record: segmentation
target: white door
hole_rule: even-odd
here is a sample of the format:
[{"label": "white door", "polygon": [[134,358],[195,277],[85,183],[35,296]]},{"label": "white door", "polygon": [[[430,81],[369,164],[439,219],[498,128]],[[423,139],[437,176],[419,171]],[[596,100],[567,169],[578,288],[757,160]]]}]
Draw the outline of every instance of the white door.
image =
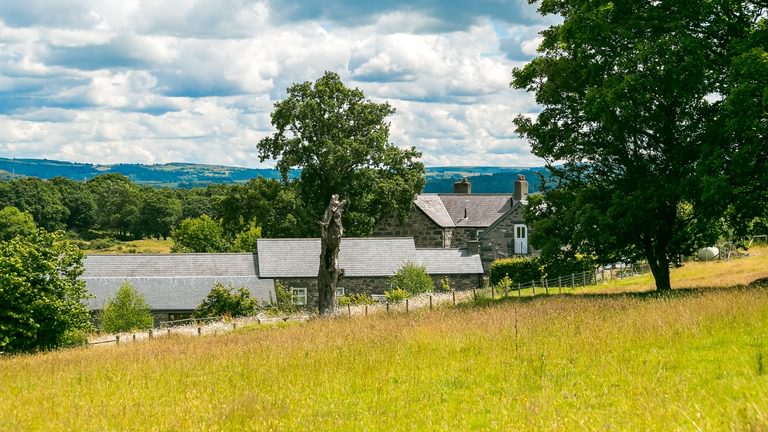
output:
[{"label": "white door", "polygon": [[527,254],[527,229],[526,225],[522,224],[514,224],[514,254]]}]

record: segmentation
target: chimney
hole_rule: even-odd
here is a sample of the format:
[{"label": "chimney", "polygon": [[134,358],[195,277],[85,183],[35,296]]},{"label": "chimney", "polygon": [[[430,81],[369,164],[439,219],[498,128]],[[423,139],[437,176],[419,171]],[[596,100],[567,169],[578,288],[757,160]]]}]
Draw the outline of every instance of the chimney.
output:
[{"label": "chimney", "polygon": [[466,242],[466,246],[467,252],[471,255],[476,255],[480,253],[480,241],[476,240],[467,240]]},{"label": "chimney", "polygon": [[528,183],[526,180],[524,175],[520,174],[515,182],[514,187],[514,193],[513,197],[514,201],[527,201],[528,193]]},{"label": "chimney", "polygon": [[461,194],[471,194],[471,184],[465,176],[461,181],[457,182],[454,183],[454,193]]}]

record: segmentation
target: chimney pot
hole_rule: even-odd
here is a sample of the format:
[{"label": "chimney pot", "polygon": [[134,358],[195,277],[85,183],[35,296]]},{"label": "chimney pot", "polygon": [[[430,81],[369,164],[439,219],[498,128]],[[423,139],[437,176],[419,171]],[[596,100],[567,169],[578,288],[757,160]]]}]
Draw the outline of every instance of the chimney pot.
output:
[{"label": "chimney pot", "polygon": [[471,184],[465,176],[462,180],[454,183],[454,193],[460,194],[471,194]]}]

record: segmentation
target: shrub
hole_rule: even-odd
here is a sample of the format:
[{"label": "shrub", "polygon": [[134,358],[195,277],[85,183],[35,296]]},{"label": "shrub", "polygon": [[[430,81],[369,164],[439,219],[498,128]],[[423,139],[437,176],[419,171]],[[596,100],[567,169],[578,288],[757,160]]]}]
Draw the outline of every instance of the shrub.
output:
[{"label": "shrub", "polygon": [[217,282],[203,301],[196,309],[193,317],[200,318],[219,317],[223,316],[238,317],[255,315],[258,311],[258,302],[252,298],[249,290],[245,287],[235,288],[231,286],[226,287],[221,283]]},{"label": "shrub", "polygon": [[491,283],[498,284],[506,275],[515,283],[525,283],[533,280],[538,281],[544,277],[544,273],[539,259],[535,257],[528,258],[526,257],[516,257],[496,260],[492,263],[490,268],[491,276]]},{"label": "shrub", "polygon": [[569,251],[561,251],[555,255],[541,256],[540,261],[543,266],[547,278],[551,278],[590,271],[595,268],[595,260],[590,256],[579,254]]},{"label": "shrub", "polygon": [[390,280],[390,284],[391,288],[404,290],[410,294],[419,294],[434,291],[434,284],[431,277],[427,273],[425,267],[412,263],[405,263]]},{"label": "shrub", "polygon": [[233,242],[230,250],[233,252],[255,252],[257,247],[257,240],[261,238],[262,234],[262,230],[261,227],[256,225],[255,220],[243,231],[237,234]]},{"label": "shrub", "polygon": [[385,292],[385,297],[388,303],[398,304],[410,297],[410,293],[403,289],[399,288],[395,288]]},{"label": "shrub", "polygon": [[365,293],[353,293],[348,295],[339,296],[337,300],[340,307],[341,306],[353,306],[370,304],[374,304],[375,302],[371,296]]},{"label": "shrub", "polygon": [[444,277],[440,279],[440,287],[441,291],[445,292],[449,292],[453,291],[453,289],[450,284],[450,279],[446,276],[444,276]]},{"label": "shrub", "polygon": [[292,293],[279,281],[275,281],[275,289],[276,299],[265,307],[266,311],[274,314],[281,313],[294,313],[298,311],[298,306],[294,303]]},{"label": "shrub", "polygon": [[125,282],[118,290],[115,297],[107,300],[101,315],[101,327],[103,331],[110,333],[123,332],[138,329],[147,329],[152,327],[153,323],[150,306],[146,302],[142,295],[136,291],[132,284]]}]

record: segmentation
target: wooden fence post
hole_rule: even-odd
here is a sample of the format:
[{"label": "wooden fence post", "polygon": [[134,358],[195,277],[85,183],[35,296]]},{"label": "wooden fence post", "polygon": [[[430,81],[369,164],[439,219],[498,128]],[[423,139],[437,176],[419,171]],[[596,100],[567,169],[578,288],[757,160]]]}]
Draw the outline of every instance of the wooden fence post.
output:
[{"label": "wooden fence post", "polygon": [[150,340],[153,339],[153,329],[149,329],[148,333],[148,337]]},{"label": "wooden fence post", "polygon": [[169,327],[167,330],[167,336],[170,337],[171,335],[171,330]]},{"label": "wooden fence post", "polygon": [[492,299],[495,299],[495,285],[491,285],[492,297]]},{"label": "wooden fence post", "polygon": [[548,280],[544,279],[543,282],[544,287],[546,296],[547,295],[549,295],[548,288]]},{"label": "wooden fence post", "polygon": [[197,330],[198,336],[201,336],[201,327],[198,327]]},{"label": "wooden fence post", "polygon": [[367,318],[368,314],[368,306],[366,303],[364,306],[365,315]]},{"label": "wooden fence post", "polygon": [[433,299],[432,295],[429,295],[429,309],[432,310],[433,308]]},{"label": "wooden fence post", "polygon": [[135,343],[136,339],[136,334],[133,334],[132,337],[132,339]]},{"label": "wooden fence post", "polygon": [[120,341],[120,336],[118,335],[116,335],[115,338],[116,345],[119,345]]},{"label": "wooden fence post", "polygon": [[388,315],[390,311],[390,309],[389,300],[388,302],[387,300],[386,305],[386,311]]},{"label": "wooden fence post", "polygon": [[410,312],[409,311],[409,299],[406,298],[405,305],[406,309],[406,313]]},{"label": "wooden fence post", "polygon": [[235,322],[232,323],[233,329],[234,330],[236,330],[237,326],[237,323]]},{"label": "wooden fence post", "polygon": [[348,304],[347,306],[348,312],[348,316],[351,317],[351,305]]},{"label": "wooden fence post", "polygon": [[456,295],[455,291],[452,291],[452,294],[453,306],[456,306]]},{"label": "wooden fence post", "polygon": [[533,296],[537,295],[535,293],[535,282],[534,280],[530,281],[532,282],[532,294]]},{"label": "wooden fence post", "polygon": [[477,298],[476,289],[477,288],[473,286],[473,299],[476,300]]}]

